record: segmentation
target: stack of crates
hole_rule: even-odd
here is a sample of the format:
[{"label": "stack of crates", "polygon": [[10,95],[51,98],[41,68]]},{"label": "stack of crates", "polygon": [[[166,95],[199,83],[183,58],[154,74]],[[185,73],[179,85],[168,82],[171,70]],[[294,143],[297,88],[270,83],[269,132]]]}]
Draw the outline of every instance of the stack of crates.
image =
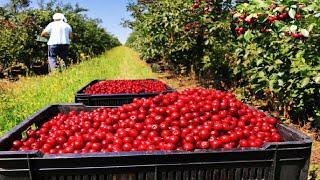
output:
[{"label": "stack of crates", "polygon": [[[75,97],[75,102],[78,103],[83,103],[84,105],[93,106],[120,106],[124,104],[127,104],[132,102],[134,98],[147,98],[156,96],[160,94],[161,93],[149,93],[129,94],[91,94],[86,94],[84,93],[85,89],[95,84],[106,80],[93,80],[78,91],[76,92]],[[166,90],[162,92],[160,92],[164,94],[168,93],[176,91],[175,90],[169,86],[167,84],[166,86]],[[151,79],[147,80],[157,81],[159,80]]]}]

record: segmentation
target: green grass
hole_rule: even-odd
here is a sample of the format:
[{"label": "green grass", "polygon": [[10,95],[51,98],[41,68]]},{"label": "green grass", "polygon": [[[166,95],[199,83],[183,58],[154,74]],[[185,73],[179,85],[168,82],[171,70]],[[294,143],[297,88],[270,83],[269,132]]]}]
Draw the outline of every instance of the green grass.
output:
[{"label": "green grass", "polygon": [[124,46],[120,46],[109,51],[101,56],[70,67],[65,72],[51,74],[46,76],[30,77],[23,78],[15,83],[0,83],[0,135],[2,135],[20,122],[40,109],[50,104],[74,102],[74,93],[89,82],[95,79],[129,79],[152,78],[156,77],[147,66],[145,63],[140,60],[138,54],[132,50]]}]

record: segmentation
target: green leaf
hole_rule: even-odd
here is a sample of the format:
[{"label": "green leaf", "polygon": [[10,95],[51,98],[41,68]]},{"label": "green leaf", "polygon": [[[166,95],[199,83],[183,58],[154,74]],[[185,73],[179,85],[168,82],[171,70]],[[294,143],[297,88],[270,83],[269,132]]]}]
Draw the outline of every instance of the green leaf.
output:
[{"label": "green leaf", "polygon": [[235,13],[233,16],[233,18],[237,18],[241,16],[243,14],[239,13]]},{"label": "green leaf", "polygon": [[275,61],[275,64],[283,64],[283,61],[282,61],[278,59]]},{"label": "green leaf", "polygon": [[206,55],[204,56],[203,57],[203,63],[207,64],[208,63],[210,62],[210,57]]},{"label": "green leaf", "polygon": [[257,18],[258,17],[257,13],[254,13],[250,14],[250,15],[246,17],[246,19]]},{"label": "green leaf", "polygon": [[310,80],[310,79],[311,78],[307,77],[303,79],[301,83],[301,87],[303,88],[309,84]]},{"label": "green leaf", "polygon": [[274,24],[277,28],[283,27],[283,23],[280,21],[275,21]]},{"label": "green leaf", "polygon": [[296,11],[294,9],[290,8],[289,13],[288,13],[291,18],[294,19],[295,19]]},{"label": "green leaf", "polygon": [[320,84],[320,75],[318,75],[312,79],[314,80],[316,84]]},{"label": "green leaf", "polygon": [[280,73],[277,73],[277,76],[281,77],[286,73],[282,72],[278,72]]},{"label": "green leaf", "polygon": [[259,77],[264,78],[265,76],[265,72],[264,71],[260,71],[258,74]]},{"label": "green leaf", "polygon": [[309,31],[305,29],[301,29],[301,32],[304,37],[309,37],[310,36]]},{"label": "green leaf", "polygon": [[316,26],[318,25],[316,23],[313,23],[308,26],[308,30],[310,33],[313,29],[315,25]]},{"label": "green leaf", "polygon": [[282,27],[279,31],[280,32],[287,31],[289,28],[286,26]]},{"label": "green leaf", "polygon": [[263,63],[263,59],[258,59],[256,62],[257,66],[258,66]]},{"label": "green leaf", "polygon": [[234,74],[239,74],[237,73],[241,72],[239,67],[235,67],[233,71]]},{"label": "green leaf", "polygon": [[307,6],[303,8],[302,9],[302,10],[306,11],[310,11],[308,12],[313,11],[314,11],[314,7],[310,5],[308,6]]},{"label": "green leaf", "polygon": [[291,8],[297,8],[297,6],[295,5],[291,5]]},{"label": "green leaf", "polygon": [[269,83],[269,87],[271,91],[274,91],[274,86],[275,80],[270,80]]},{"label": "green leaf", "polygon": [[248,20],[252,18],[253,16],[253,14],[248,15],[245,19]]},{"label": "green leaf", "polygon": [[247,30],[249,31],[246,31],[244,35],[244,39],[248,42],[252,39],[253,35],[251,31],[252,30]]},{"label": "green leaf", "polygon": [[296,33],[296,32],[298,28],[296,25],[291,25],[289,29],[290,29],[290,32],[295,33]]},{"label": "green leaf", "polygon": [[273,70],[274,69],[274,65],[273,67],[272,65],[268,67],[268,70],[269,72]]},{"label": "green leaf", "polygon": [[285,85],[284,84],[284,81],[280,79],[278,81],[278,85],[281,86]]},{"label": "green leaf", "polygon": [[280,7],[276,7],[273,11],[273,12],[277,12],[280,11]]}]

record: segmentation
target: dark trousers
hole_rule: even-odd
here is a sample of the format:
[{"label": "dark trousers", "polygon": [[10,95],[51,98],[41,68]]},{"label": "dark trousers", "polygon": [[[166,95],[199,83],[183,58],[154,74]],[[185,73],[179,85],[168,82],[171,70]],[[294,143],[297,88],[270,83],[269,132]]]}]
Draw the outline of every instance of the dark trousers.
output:
[{"label": "dark trousers", "polygon": [[59,44],[57,45],[48,45],[48,55],[49,69],[50,71],[54,71],[57,67],[57,56],[58,56],[65,62],[67,61],[69,45],[67,44]]}]

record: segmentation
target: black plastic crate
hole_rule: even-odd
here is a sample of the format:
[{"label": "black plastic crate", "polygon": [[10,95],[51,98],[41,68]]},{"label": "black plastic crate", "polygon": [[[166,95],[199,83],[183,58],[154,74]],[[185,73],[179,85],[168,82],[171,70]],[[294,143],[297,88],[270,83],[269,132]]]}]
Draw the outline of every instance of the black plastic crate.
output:
[{"label": "black plastic crate", "polygon": [[[78,91],[75,95],[75,102],[78,103],[82,103],[88,106],[120,106],[124,104],[127,104],[132,102],[134,98],[147,98],[156,96],[160,94],[160,93],[150,93],[130,94],[96,94],[94,95],[84,94],[84,90],[88,87],[101,81],[106,81],[104,80],[93,80]],[[161,93],[168,93],[173,92],[176,90],[166,85],[167,89]],[[159,80],[152,79],[148,79],[146,80],[152,80],[157,81]]]},{"label": "black plastic crate", "polygon": [[312,143],[311,139],[296,130],[281,124],[278,127],[285,141],[277,143],[269,143],[258,149],[246,149],[242,150],[238,149],[228,151],[198,150],[191,152],[168,151],[140,152],[105,153],[83,154],[47,155],[34,151],[22,152],[8,151],[13,140],[21,138],[21,133],[26,130],[32,125],[40,126],[50,118],[61,112],[66,113],[73,110],[78,111],[84,110],[89,112],[96,107],[87,107],[80,104],[70,104],[66,105],[53,105],[43,109],[14,128],[8,133],[0,139],[0,180],[15,179],[21,180],[23,179],[78,180],[96,179],[119,180],[223,180],[265,179],[266,180],[305,180],[307,179]]}]

